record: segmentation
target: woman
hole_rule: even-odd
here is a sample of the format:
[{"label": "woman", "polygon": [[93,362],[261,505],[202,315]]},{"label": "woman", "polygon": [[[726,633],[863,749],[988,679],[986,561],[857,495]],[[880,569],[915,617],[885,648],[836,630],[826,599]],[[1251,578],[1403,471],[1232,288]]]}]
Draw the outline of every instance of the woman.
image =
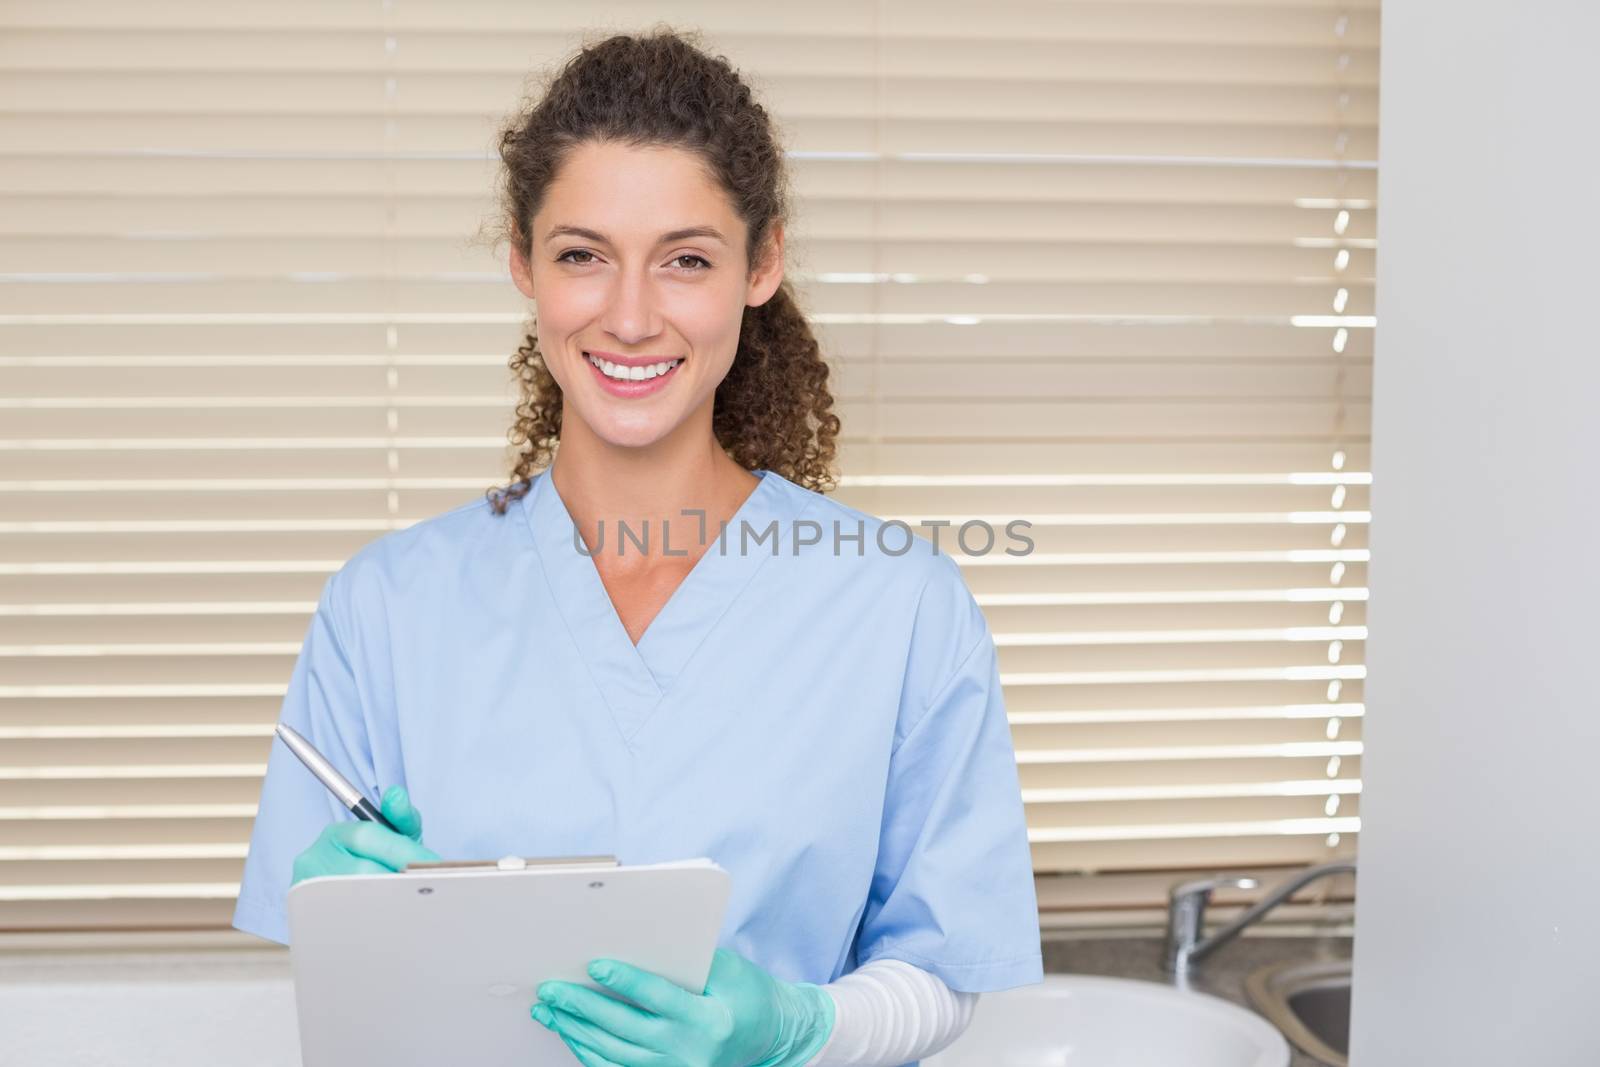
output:
[{"label": "woman", "polygon": [[356,821],[278,745],[271,755],[235,918],[237,928],[285,943],[284,897],[293,880],[319,875],[398,870],[414,859],[603,854],[636,864],[707,855],[731,872],[733,892],[705,993],[696,996],[618,960],[590,972],[633,1005],[573,983],[545,982],[531,1011],[587,1064],[899,1064],[936,1051],[964,1029],[977,994],[1042,978],[1030,857],[992,637],[955,564],[931,545],[824,497],[838,426],[819,349],[783,278],[784,163],[767,115],[732,68],[673,33],[614,37],[581,51],[502,137],[511,275],[537,309],[537,329],[514,359],[525,393],[512,439],[526,446],[510,487],[366,545],[326,583],[283,703],[282,720],[382,796],[384,813],[403,833]]}]

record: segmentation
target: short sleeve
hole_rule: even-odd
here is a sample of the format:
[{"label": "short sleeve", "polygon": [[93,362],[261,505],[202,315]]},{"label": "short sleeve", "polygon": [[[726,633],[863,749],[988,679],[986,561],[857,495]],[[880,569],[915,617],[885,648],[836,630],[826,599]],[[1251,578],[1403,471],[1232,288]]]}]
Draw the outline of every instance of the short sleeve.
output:
[{"label": "short sleeve", "polygon": [[[289,942],[285,902],[296,856],[313,843],[329,822],[354,818],[282,743],[273,738],[233,920],[233,927],[285,945]],[[356,786],[372,794],[376,783],[357,677],[335,622],[336,573],[325,585],[294,666],[278,719],[303,735]]]},{"label": "short sleeve", "polygon": [[[907,693],[919,695],[902,713],[906,727],[891,755],[878,857],[857,943],[858,966],[879,958],[895,958],[927,970],[958,992],[994,991],[1041,981],[1043,974],[1036,894],[1018,772],[1000,684],[996,646],[980,611],[952,563],[946,559],[919,609],[911,664],[923,663],[927,684],[908,679]],[[919,710],[920,694],[931,694]]]}]

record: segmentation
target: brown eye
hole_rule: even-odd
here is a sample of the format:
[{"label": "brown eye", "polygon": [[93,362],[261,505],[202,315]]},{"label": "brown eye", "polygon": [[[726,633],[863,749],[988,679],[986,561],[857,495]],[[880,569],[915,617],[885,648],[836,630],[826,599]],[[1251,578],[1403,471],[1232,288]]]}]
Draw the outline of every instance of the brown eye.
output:
[{"label": "brown eye", "polygon": [[[577,265],[587,265],[592,259],[594,255],[586,250],[578,249],[574,249],[563,253],[557,257],[557,261],[571,262]],[[581,261],[568,259],[569,256],[579,256],[579,255],[591,258]]]},{"label": "brown eye", "polygon": [[[679,266],[689,270],[699,270],[709,268],[711,264],[702,257],[691,254],[684,254],[674,258],[674,263]],[[699,266],[685,265],[686,260],[694,264],[699,264]]]}]

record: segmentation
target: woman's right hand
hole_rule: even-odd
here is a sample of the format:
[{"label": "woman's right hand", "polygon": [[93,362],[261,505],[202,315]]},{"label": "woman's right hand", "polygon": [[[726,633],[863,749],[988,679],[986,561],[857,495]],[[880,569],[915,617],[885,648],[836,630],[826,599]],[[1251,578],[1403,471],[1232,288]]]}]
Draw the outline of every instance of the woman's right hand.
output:
[{"label": "woman's right hand", "polygon": [[440,857],[421,843],[422,816],[411,804],[405,788],[395,785],[385,791],[380,804],[381,813],[402,833],[396,833],[376,822],[361,820],[343,820],[328,824],[316,841],[294,859],[292,885],[307,878],[323,876],[398,872],[411,862],[438,861]]}]

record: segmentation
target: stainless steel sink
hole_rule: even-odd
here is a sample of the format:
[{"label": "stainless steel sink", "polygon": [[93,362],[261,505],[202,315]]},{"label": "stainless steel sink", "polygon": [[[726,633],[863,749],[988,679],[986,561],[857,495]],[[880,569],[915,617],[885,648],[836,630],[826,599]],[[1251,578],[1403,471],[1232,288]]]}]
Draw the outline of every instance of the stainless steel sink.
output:
[{"label": "stainless steel sink", "polygon": [[1247,995],[1252,1004],[1296,1046],[1308,1055],[1332,1067],[1348,1067],[1351,990],[1351,962],[1347,960],[1317,960],[1280,963],[1257,970],[1247,977],[1245,985]]}]

